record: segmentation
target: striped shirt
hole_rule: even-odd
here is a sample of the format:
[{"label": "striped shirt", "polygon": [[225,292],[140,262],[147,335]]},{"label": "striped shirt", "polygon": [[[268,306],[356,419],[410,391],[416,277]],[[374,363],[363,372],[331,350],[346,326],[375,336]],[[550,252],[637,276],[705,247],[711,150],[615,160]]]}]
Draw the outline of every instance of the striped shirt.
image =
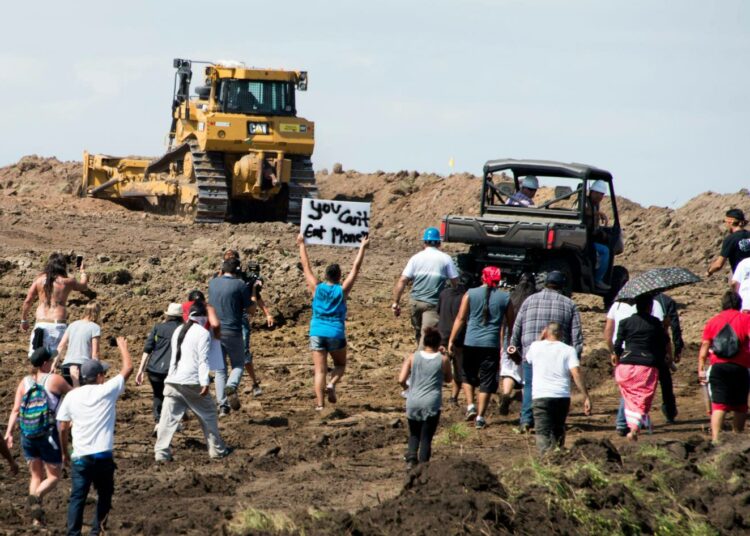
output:
[{"label": "striped shirt", "polygon": [[510,344],[520,350],[524,358],[532,343],[538,340],[543,330],[551,322],[559,323],[562,330],[562,342],[574,347],[578,355],[582,355],[583,343],[583,337],[580,314],[573,300],[554,290],[546,288],[527,298],[522,305],[514,323]]}]

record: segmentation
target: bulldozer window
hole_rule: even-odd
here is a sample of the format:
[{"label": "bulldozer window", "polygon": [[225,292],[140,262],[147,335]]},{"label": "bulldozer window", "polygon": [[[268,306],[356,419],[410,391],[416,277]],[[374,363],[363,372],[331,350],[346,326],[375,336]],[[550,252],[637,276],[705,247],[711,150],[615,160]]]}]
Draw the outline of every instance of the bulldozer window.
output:
[{"label": "bulldozer window", "polygon": [[262,115],[295,115],[294,88],[292,84],[287,82],[269,81],[239,80],[230,79],[220,81],[219,92],[219,101],[225,113],[253,114]]}]

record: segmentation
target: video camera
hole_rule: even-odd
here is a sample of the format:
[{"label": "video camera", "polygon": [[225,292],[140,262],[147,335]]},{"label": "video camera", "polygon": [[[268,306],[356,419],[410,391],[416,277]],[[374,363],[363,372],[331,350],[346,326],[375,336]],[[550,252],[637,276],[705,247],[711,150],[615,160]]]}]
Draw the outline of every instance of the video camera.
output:
[{"label": "video camera", "polygon": [[[255,283],[259,281],[262,285],[264,281],[260,274],[261,267],[259,263],[255,261],[247,261],[245,271],[240,266],[237,276],[245,282],[251,289],[254,287]],[[260,297],[262,286],[256,290],[257,294]]]}]

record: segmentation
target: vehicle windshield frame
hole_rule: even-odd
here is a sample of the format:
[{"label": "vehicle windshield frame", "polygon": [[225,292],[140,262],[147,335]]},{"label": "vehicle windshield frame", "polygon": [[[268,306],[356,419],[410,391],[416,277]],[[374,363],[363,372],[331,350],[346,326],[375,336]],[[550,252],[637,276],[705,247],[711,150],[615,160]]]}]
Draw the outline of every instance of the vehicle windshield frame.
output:
[{"label": "vehicle windshield frame", "polygon": [[[292,117],[296,116],[295,86],[291,81],[225,78],[219,80],[217,86],[217,100],[221,112],[235,114],[265,116],[287,116]],[[230,106],[228,94],[233,84],[245,84],[248,88],[247,93],[259,103],[259,107],[241,106]],[[282,101],[284,109],[276,108],[273,96],[269,97],[270,105],[260,101],[250,89],[250,84],[260,84],[264,86],[263,92],[273,93],[272,87],[277,86],[276,91],[281,92],[281,100],[287,97],[288,101]]]}]

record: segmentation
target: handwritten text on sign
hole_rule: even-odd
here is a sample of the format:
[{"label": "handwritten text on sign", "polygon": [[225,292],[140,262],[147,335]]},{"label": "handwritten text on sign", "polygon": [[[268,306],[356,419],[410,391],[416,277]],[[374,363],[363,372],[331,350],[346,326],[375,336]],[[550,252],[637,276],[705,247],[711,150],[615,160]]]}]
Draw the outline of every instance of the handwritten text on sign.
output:
[{"label": "handwritten text on sign", "polygon": [[305,198],[302,202],[301,232],[306,244],[327,245],[350,247],[358,247],[363,237],[369,233],[370,209],[370,203],[313,199]]}]

